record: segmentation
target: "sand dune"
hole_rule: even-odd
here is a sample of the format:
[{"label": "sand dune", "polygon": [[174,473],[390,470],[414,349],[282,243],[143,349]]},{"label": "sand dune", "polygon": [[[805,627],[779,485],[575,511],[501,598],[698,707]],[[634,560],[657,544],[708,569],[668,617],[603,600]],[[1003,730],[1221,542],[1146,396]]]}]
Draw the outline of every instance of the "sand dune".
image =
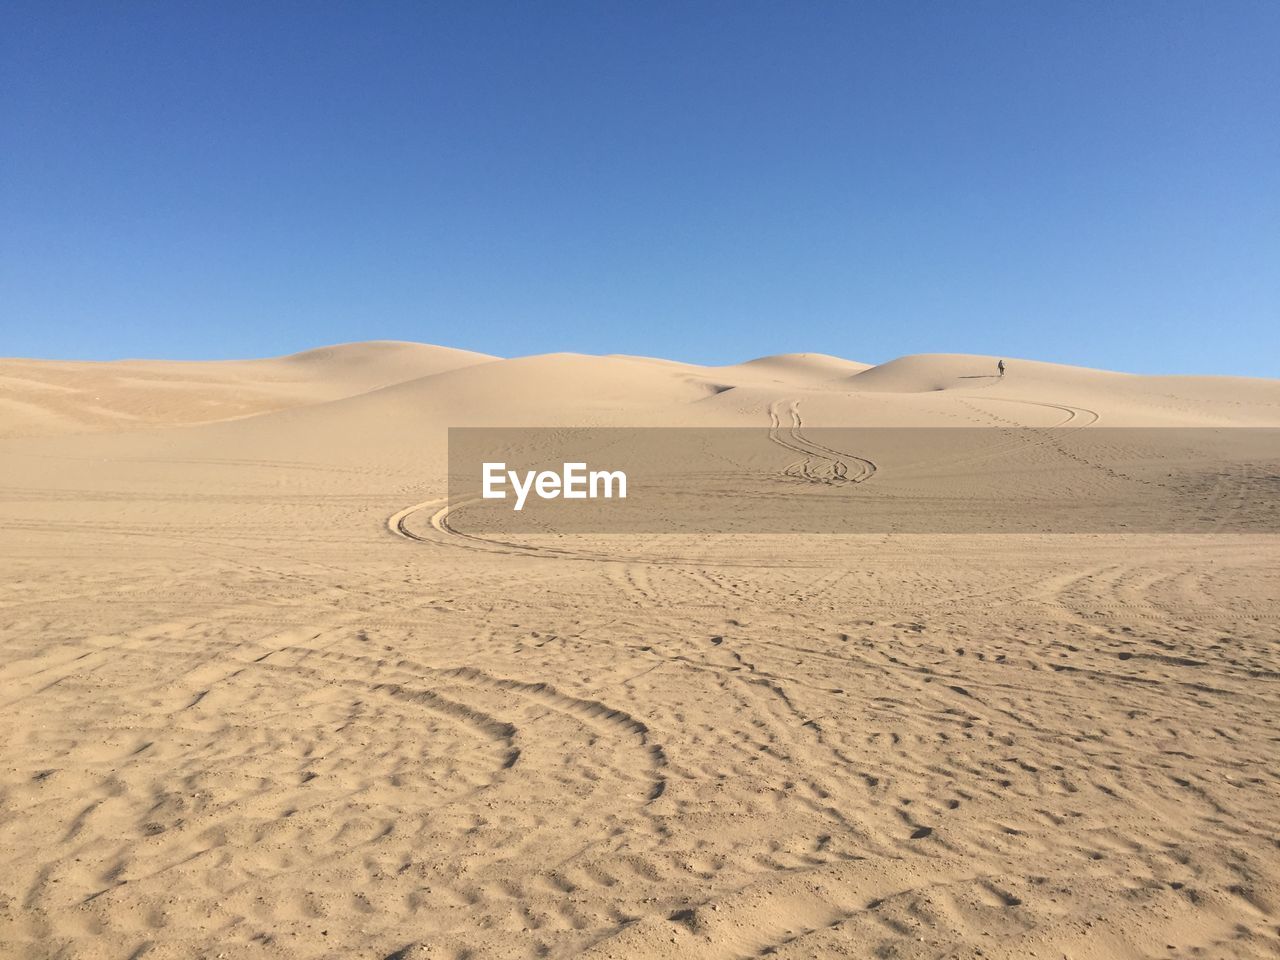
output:
[{"label": "sand dune", "polygon": [[1013,414],[1012,421],[1037,426],[1055,421],[1033,407],[1055,401],[1107,415],[1107,424],[1132,426],[1269,425],[1280,419],[1280,389],[1275,381],[1231,377],[1141,376],[1014,359],[1004,380],[995,375],[996,357],[947,354],[907,356],[874,367],[815,353],[765,357],[730,366],[708,367],[638,357],[553,354],[506,360],[444,347],[388,341],[329,347],[269,360],[209,362],[122,361],[111,363],[0,360],[0,437],[58,435],[69,432],[129,432],[144,428],[231,420],[291,409],[267,429],[342,421],[357,433],[370,428],[395,432],[407,425],[428,429],[451,425],[617,424],[628,423],[759,425],[764,399],[790,391],[820,403],[830,426],[853,422],[882,426],[954,425],[956,416],[973,425],[990,425],[992,417],[972,405]]},{"label": "sand dune", "polygon": [[741,379],[756,380],[763,379],[783,384],[824,386],[842,377],[848,377],[869,369],[869,365],[823,354],[806,353],[769,356],[747,361],[739,365],[717,368],[735,382]]},{"label": "sand dune", "polygon": [[98,363],[0,359],[0,437],[89,432],[226,420],[368,392],[375,388],[495,359],[480,353],[419,344],[383,341],[333,346],[266,360],[207,362],[138,361]]},{"label": "sand dune", "polygon": [[[1005,379],[992,377],[997,357],[928,354],[871,366],[817,354],[789,354],[715,368],[637,357],[562,354],[506,359],[416,344],[349,344],[271,360],[206,363],[0,361],[0,850],[0,956],[90,958],[552,957],[1255,958],[1280,956],[1280,785],[1275,718],[1280,707],[1280,551],[1274,533],[1058,535],[464,535],[442,501],[448,426],[739,426],[795,452],[780,489],[834,486],[871,495],[951,496],[985,471],[1012,472],[1078,497],[1082,478],[1115,482],[1123,455],[1082,465],[1066,443],[1002,444],[975,464],[943,462],[904,483],[890,461],[866,465],[815,440],[821,427],[1280,427],[1280,382],[1216,377],[1146,377],[1011,359]],[[1205,517],[1237,517],[1276,495],[1274,462],[1230,476],[1206,462]]]}]

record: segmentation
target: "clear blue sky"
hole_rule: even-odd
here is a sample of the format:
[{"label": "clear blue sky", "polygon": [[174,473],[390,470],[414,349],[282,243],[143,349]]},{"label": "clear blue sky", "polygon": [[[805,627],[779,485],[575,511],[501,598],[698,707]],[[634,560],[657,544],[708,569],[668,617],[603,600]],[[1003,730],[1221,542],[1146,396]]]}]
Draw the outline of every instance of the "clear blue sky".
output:
[{"label": "clear blue sky", "polygon": [[0,22],[0,356],[217,358],[277,354],[332,342],[377,338],[424,340],[509,355],[549,351],[626,352],[718,363],[782,351],[821,351],[875,363],[907,352],[989,352],[1147,372],[1280,373],[1280,3],[1270,2],[695,2],[220,3],[6,2]]}]

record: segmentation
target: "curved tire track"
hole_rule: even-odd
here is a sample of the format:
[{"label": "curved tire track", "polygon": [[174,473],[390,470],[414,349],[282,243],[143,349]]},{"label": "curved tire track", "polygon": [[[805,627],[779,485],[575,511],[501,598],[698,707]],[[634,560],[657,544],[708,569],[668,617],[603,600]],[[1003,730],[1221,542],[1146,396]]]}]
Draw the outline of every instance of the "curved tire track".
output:
[{"label": "curved tire track", "polygon": [[[784,471],[785,475],[808,482],[832,485],[857,484],[869,480],[879,469],[874,461],[824,445],[810,439],[803,434],[803,420],[799,412],[799,399],[789,401],[777,400],[769,406],[769,438],[771,442],[803,455],[804,459],[790,464]],[[784,427],[780,408],[785,401],[788,405],[786,410],[790,423]]]}]

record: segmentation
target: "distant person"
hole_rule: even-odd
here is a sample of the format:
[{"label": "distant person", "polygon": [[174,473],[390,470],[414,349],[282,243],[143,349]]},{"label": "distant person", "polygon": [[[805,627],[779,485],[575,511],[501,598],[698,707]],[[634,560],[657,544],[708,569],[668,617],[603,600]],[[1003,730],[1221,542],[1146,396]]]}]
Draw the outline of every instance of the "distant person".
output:
[{"label": "distant person", "polygon": [[1002,359],[998,361],[998,372],[1001,379],[1005,374],[1005,364]]}]

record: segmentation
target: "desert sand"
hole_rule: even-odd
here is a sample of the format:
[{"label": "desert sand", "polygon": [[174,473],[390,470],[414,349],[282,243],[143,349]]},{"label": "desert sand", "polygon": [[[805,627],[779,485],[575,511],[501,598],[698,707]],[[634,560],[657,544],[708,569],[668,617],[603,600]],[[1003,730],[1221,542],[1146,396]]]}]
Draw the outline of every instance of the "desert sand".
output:
[{"label": "desert sand", "polygon": [[[0,956],[32,958],[523,958],[527,957],[1258,958],[1280,956],[1280,538],[1268,533],[1013,535],[464,537],[450,527],[444,489],[447,426],[739,426],[771,431],[808,451],[799,478],[819,482],[852,468],[803,440],[818,426],[1280,427],[1280,380],[1126,375],[1015,359],[998,379],[993,356],[915,355],[876,366],[810,353],[709,368],[646,357],[557,355],[504,359],[420,344],[367,342],[261,361],[213,362],[0,362]],[[1274,469],[1210,489],[1204,515],[1233,516],[1279,493]],[[892,471],[861,468],[867,490],[893,482]],[[1050,470],[1061,451],[1047,443],[1033,453]]]}]

